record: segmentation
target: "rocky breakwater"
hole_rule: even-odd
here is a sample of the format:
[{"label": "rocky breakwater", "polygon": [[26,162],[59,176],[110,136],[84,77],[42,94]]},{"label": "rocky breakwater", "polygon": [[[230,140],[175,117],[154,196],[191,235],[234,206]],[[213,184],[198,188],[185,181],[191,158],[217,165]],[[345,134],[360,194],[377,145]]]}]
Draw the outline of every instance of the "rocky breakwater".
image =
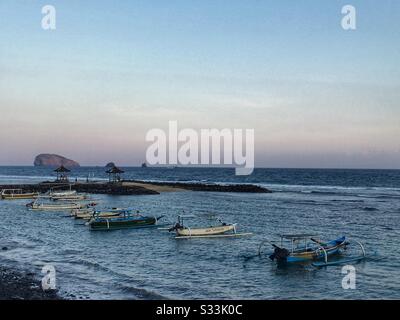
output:
[{"label": "rocky breakwater", "polygon": [[106,183],[83,183],[63,184],[51,182],[45,182],[37,184],[6,185],[0,185],[0,189],[21,189],[25,192],[34,192],[45,193],[51,190],[59,191],[72,189],[82,193],[95,194],[124,195],[150,195],[159,194],[159,192],[152,190],[146,188],[141,186],[124,186],[120,184]]},{"label": "rocky breakwater", "polygon": [[160,193],[153,190],[150,190],[144,187],[138,186],[127,186],[119,184],[109,183],[80,183],[82,184],[77,183],[72,186],[72,189],[79,192],[95,194],[123,195],[149,195],[158,194]]}]

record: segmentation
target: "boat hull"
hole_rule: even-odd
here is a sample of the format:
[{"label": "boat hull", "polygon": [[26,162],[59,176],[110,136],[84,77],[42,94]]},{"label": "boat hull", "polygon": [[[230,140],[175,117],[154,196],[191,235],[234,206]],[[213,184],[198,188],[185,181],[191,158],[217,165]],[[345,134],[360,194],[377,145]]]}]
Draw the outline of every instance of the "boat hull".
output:
[{"label": "boat hull", "polygon": [[82,209],[85,207],[81,205],[68,205],[64,206],[56,205],[32,205],[29,209],[29,210],[36,211],[65,211],[77,209]]},{"label": "boat hull", "polygon": [[87,210],[89,211],[75,212],[74,215],[75,219],[80,219],[89,220],[93,218],[94,214],[96,214],[96,217],[103,218],[112,218],[120,216],[120,213],[114,212],[105,212],[95,213],[95,211],[91,211]]},{"label": "boat hull", "polygon": [[76,196],[71,196],[61,197],[63,196],[57,197],[51,197],[52,200],[57,201],[77,201],[86,200],[87,198],[86,196],[82,195],[78,195]]},{"label": "boat hull", "polygon": [[[310,252],[312,253],[300,254],[295,254],[288,257],[286,261],[289,262],[305,262],[313,260],[323,259],[325,256],[326,255],[322,252],[323,253]],[[339,248],[335,248],[337,249],[327,250],[326,249],[327,256],[330,256],[339,253]]]},{"label": "boat hull", "polygon": [[25,194],[4,194],[0,196],[2,200],[19,200],[34,199],[38,197],[40,195],[37,193],[27,193]]},{"label": "boat hull", "polygon": [[283,259],[278,259],[279,263],[285,262],[291,263],[304,262],[308,262],[316,260],[325,259],[325,252],[327,256],[331,256],[340,253],[340,250],[346,246],[345,237],[337,239],[320,246],[319,248],[315,248],[309,251],[301,250],[290,253],[290,255]]},{"label": "boat hull", "polygon": [[229,232],[235,231],[235,226],[233,225],[227,225],[223,226],[220,226],[204,228],[185,228],[177,229],[176,232],[177,236],[183,236],[187,237],[188,236],[201,236],[220,235]]},{"label": "boat hull", "polygon": [[90,229],[94,231],[109,230],[127,229],[132,228],[141,228],[155,226],[157,223],[157,219],[153,217],[141,217],[139,218],[128,218],[130,219],[122,218],[108,218],[110,219],[103,218],[91,220],[89,223]]}]

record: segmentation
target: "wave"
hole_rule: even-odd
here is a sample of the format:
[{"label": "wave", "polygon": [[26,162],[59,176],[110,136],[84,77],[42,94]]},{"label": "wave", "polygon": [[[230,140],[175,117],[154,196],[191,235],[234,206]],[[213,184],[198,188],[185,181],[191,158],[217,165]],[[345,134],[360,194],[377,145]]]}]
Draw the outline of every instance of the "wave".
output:
[{"label": "wave", "polygon": [[361,194],[356,196],[367,198],[378,199],[400,199],[400,195],[393,195],[387,194],[381,195],[383,194],[369,195],[363,195]]},{"label": "wave", "polygon": [[[122,273],[117,272],[111,268],[106,267],[99,263],[94,261],[87,260],[83,258],[75,258],[77,259],[67,261],[66,263],[71,265],[84,266],[84,267],[106,273],[108,276],[112,276],[114,285],[113,288],[121,291],[124,293],[133,294],[137,299],[152,300],[157,300],[161,299],[164,300],[168,299],[168,298],[154,292],[145,289],[132,286],[126,285],[126,283],[130,283],[134,280],[132,278]],[[82,277],[82,279],[87,279],[83,273],[78,277]]]},{"label": "wave", "polygon": [[3,179],[22,180],[26,179],[31,180],[36,180],[51,179],[55,179],[55,176],[44,176],[26,175],[6,175],[2,174],[4,175],[0,175],[0,179]]},{"label": "wave", "polygon": [[143,300],[168,300],[168,298],[152,291],[141,288],[134,287],[125,285],[118,285],[115,287],[125,293],[132,294],[137,298]]},{"label": "wave", "polygon": [[358,203],[362,203],[366,201],[359,199],[361,200],[351,199],[333,199],[329,201],[336,202],[343,202]]},{"label": "wave", "polygon": [[347,194],[342,192],[338,192],[322,191],[310,191],[309,193],[313,194],[322,195],[349,195]]},{"label": "wave", "polygon": [[363,208],[362,209],[362,210],[367,211],[379,211],[379,209],[374,207],[365,207]]}]

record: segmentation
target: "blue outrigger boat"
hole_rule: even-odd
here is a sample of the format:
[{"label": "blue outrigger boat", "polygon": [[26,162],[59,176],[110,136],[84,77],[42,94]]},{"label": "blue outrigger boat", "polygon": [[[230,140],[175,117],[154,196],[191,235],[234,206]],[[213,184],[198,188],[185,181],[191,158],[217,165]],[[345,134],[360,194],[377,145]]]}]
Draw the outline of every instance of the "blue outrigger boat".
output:
[{"label": "blue outrigger boat", "polygon": [[[356,241],[360,246],[362,250],[362,254],[361,256],[328,262],[328,257],[334,255],[339,254],[346,249],[350,242],[347,241],[345,236],[326,242],[319,240],[317,236],[312,234],[285,234],[280,236],[280,244],[279,246],[268,241],[263,241],[259,247],[259,255],[261,255],[261,248],[265,243],[269,243],[273,246],[274,250],[268,257],[273,261],[277,261],[278,264],[287,263],[303,263],[312,262],[312,265],[316,267],[320,267],[345,263],[355,261],[359,261],[365,258],[365,251],[363,246],[360,242]],[[290,249],[287,249],[283,246],[285,241],[290,243]]]},{"label": "blue outrigger boat", "polygon": [[159,220],[164,216],[156,217],[148,216],[144,216],[130,209],[122,209],[120,210],[114,210],[119,212],[119,215],[114,217],[101,217],[99,212],[95,212],[93,217],[88,223],[91,230],[112,230],[132,228],[139,228],[152,227],[157,225],[158,220]]}]

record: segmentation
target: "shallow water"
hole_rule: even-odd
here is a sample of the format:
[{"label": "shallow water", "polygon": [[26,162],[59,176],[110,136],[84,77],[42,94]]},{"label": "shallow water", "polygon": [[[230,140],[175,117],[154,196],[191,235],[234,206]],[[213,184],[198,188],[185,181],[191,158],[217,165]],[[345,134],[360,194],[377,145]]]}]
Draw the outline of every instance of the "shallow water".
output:
[{"label": "shallow water", "polygon": [[[33,269],[39,277],[43,264],[52,264],[56,267],[58,288],[63,296],[85,299],[91,298],[150,299],[166,298],[189,299],[193,298],[206,299],[347,299],[400,298],[399,242],[400,188],[400,171],[356,170],[310,170],[258,169],[253,176],[240,178],[232,176],[232,169],[151,169],[129,168],[126,176],[132,178],[154,180],[234,182],[252,182],[268,186],[275,192],[270,194],[240,194],[193,192],[180,192],[146,196],[117,196],[96,195],[101,207],[133,207],[148,215],[166,215],[165,221],[174,221],[178,213],[216,214],[227,222],[237,222],[239,232],[253,232],[254,236],[241,238],[177,240],[165,230],[149,229],[124,230],[108,232],[90,232],[82,223],[65,217],[65,213],[37,212],[27,211],[24,205],[27,201],[0,201],[0,235],[1,247],[7,246],[9,250],[0,252],[0,261],[23,269]],[[344,235],[362,241],[372,258],[355,265],[357,273],[356,290],[343,290],[342,283],[341,265],[317,270],[309,265],[279,268],[265,256],[257,257],[258,246],[263,239],[276,239],[276,233],[309,232],[318,233],[329,239]],[[51,172],[43,169],[2,167],[0,171],[0,182],[34,181],[51,176]],[[78,175],[83,178],[87,172],[97,172],[96,177],[105,179],[102,168],[81,168]]]}]

